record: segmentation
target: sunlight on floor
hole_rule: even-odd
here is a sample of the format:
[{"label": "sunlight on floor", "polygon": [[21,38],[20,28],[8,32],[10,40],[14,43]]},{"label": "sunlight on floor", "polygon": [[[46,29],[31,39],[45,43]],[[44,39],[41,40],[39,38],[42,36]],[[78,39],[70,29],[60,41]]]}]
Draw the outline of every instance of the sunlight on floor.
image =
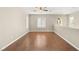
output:
[{"label": "sunlight on floor", "polygon": [[45,35],[37,35],[35,42],[35,47],[40,48],[45,47],[47,42],[46,37]]}]

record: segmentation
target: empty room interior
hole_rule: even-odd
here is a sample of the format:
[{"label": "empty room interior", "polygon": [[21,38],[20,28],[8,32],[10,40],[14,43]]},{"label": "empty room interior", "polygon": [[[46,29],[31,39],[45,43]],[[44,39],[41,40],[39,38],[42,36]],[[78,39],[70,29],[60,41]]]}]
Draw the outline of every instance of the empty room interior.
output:
[{"label": "empty room interior", "polygon": [[78,51],[79,49],[79,8],[77,7],[0,7],[0,51]]}]

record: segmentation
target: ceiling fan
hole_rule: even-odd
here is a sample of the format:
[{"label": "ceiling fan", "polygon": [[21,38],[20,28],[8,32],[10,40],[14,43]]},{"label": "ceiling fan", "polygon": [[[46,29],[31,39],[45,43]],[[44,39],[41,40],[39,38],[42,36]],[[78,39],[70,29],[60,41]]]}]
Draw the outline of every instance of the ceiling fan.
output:
[{"label": "ceiling fan", "polygon": [[41,11],[42,13],[42,11],[46,12],[49,11],[47,7],[35,7],[35,10],[33,11]]}]

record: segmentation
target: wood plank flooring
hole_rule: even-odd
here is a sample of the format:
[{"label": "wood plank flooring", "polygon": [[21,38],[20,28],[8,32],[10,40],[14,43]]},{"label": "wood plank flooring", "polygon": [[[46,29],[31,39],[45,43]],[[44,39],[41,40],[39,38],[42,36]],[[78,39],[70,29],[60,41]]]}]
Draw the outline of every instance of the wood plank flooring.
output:
[{"label": "wood plank flooring", "polygon": [[18,40],[3,50],[4,51],[77,51],[75,48],[70,45],[60,37],[56,34],[52,32],[31,32],[29,33]]}]

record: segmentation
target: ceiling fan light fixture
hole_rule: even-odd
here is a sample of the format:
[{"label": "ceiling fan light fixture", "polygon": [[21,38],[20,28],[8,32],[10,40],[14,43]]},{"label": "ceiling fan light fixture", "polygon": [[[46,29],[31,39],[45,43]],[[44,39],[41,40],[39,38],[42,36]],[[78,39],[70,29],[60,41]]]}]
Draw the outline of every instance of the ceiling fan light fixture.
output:
[{"label": "ceiling fan light fixture", "polygon": [[41,12],[47,12],[48,11],[47,7],[35,7],[36,11]]}]

